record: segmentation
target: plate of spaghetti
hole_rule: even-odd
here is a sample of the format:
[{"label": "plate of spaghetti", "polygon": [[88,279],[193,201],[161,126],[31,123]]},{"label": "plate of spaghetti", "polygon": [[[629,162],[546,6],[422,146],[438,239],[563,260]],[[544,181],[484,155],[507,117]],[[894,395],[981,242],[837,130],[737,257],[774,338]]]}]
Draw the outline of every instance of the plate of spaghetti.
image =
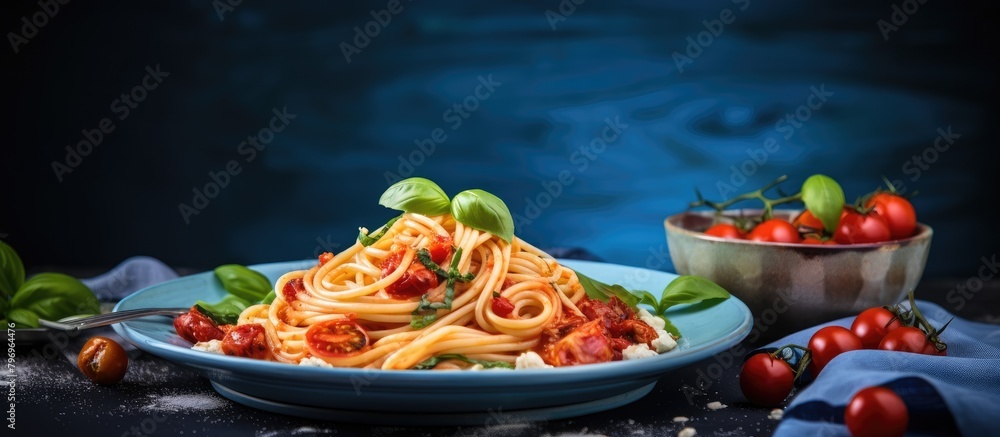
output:
[{"label": "plate of spaghetti", "polygon": [[[433,182],[413,177],[391,186],[379,203],[403,213],[371,233],[363,227],[354,245],[338,253],[326,253],[315,259],[248,266],[272,292],[262,299],[250,301],[239,278],[220,282],[218,270],[180,278],[141,290],[121,301],[114,311],[151,307],[191,307],[191,311],[168,324],[154,319],[133,319],[113,326],[120,335],[144,351],[199,370],[223,396],[246,405],[279,413],[331,420],[407,424],[482,424],[498,411],[523,420],[549,420],[616,408],[644,396],[668,371],[696,362],[735,345],[750,332],[753,318],[743,302],[704,280],[614,264],[557,259],[513,235],[512,219],[504,203],[482,190],[468,190],[450,198]],[[220,307],[199,304],[212,301],[226,302],[231,318],[218,314]],[[661,299],[638,290],[665,289]]]}]

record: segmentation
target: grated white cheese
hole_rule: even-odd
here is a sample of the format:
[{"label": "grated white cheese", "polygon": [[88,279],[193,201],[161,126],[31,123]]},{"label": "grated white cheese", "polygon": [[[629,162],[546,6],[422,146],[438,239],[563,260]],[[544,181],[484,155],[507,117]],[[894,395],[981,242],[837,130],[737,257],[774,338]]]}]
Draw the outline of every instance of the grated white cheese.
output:
[{"label": "grated white cheese", "polygon": [[622,351],[624,361],[625,360],[630,360],[658,356],[657,352],[650,349],[647,344],[643,343],[630,345]]},{"label": "grated white cheese", "polygon": [[658,338],[652,341],[652,345],[656,348],[656,353],[663,353],[674,349],[677,345],[676,341],[669,333],[662,329],[657,329]]},{"label": "grated white cheese", "polygon": [[682,416],[678,416],[673,418],[673,422],[677,423],[681,423],[689,421],[689,418]]},{"label": "grated white cheese", "polygon": [[774,409],[769,413],[768,418],[772,420],[778,420],[780,421],[783,417],[783,410],[781,409]]},{"label": "grated white cheese", "polygon": [[678,433],[678,437],[693,437],[697,435],[697,430],[691,427],[685,427],[679,432]]},{"label": "grated white cheese", "polygon": [[655,329],[659,331],[665,329],[665,321],[661,318],[653,315],[643,308],[639,308],[638,315],[639,319],[644,322],[651,326]]},{"label": "grated white cheese", "polygon": [[299,362],[300,367],[301,366],[322,367],[327,368],[333,368],[334,366],[330,364],[319,358],[310,356],[303,359]]},{"label": "grated white cheese", "polygon": [[711,410],[717,410],[727,408],[727,405],[720,403],[722,402],[716,401],[712,401],[705,406]]},{"label": "grated white cheese", "polygon": [[529,369],[552,368],[554,367],[545,363],[541,356],[534,352],[529,351],[521,354],[515,361],[515,369]]},{"label": "grated white cheese", "polygon": [[219,354],[223,354],[221,347],[222,340],[211,340],[207,342],[199,342],[192,346],[192,349],[212,353]]}]

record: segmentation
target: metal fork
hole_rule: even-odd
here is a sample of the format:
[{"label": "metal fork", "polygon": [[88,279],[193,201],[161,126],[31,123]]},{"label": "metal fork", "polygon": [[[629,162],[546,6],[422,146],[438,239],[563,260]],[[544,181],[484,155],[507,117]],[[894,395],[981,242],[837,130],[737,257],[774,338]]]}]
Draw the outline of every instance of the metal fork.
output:
[{"label": "metal fork", "polygon": [[67,318],[59,321],[52,321],[41,319],[38,321],[41,326],[46,328],[67,331],[76,331],[105,326],[125,320],[129,319],[149,316],[154,315],[163,315],[174,316],[184,314],[188,312],[190,308],[145,308],[141,309],[137,309],[113,312],[94,316],[87,316]]}]

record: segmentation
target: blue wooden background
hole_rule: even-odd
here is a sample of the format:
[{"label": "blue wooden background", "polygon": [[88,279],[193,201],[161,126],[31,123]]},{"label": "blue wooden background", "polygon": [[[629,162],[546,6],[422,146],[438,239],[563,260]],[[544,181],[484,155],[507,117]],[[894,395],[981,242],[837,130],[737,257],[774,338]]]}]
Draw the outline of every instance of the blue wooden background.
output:
[{"label": "blue wooden background", "polygon": [[[1000,240],[987,209],[995,199],[995,73],[984,12],[975,5],[908,1],[781,1],[497,2],[246,2],[230,7],[223,2],[120,2],[63,4],[26,43],[4,47],[4,97],[13,112],[5,119],[3,208],[0,235],[22,252],[28,265],[110,266],[131,255],[147,254],[176,265],[202,269],[229,262],[252,263],[298,259],[351,244],[359,226],[376,227],[395,214],[377,205],[378,196],[396,176],[419,175],[436,180],[450,194],[477,186],[499,195],[519,218],[518,235],[542,247],[582,247],[610,262],[669,270],[662,219],[684,209],[698,187],[710,199],[754,189],[785,173],[789,192],[809,174],[825,173],[841,181],[850,199],[877,187],[883,175],[920,194],[914,200],[921,219],[937,229],[927,275],[974,275],[982,257],[994,254]],[[66,154],[106,117],[114,127],[80,163]],[[2,30],[24,36],[25,21],[42,8],[25,1],[3,15]],[[271,125],[275,110],[290,114],[260,151],[240,143]],[[121,93],[143,98],[125,112]]]}]

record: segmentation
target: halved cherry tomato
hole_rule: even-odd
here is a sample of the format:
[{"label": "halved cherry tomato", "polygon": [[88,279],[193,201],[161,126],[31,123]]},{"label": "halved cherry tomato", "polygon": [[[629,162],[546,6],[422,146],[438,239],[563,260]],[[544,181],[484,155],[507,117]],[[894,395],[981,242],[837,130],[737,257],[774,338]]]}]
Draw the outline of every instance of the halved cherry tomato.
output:
[{"label": "halved cherry tomato", "polygon": [[228,331],[222,341],[221,348],[222,352],[227,355],[258,359],[263,359],[267,357],[268,353],[268,347],[265,328],[260,324],[246,324],[237,326]]},{"label": "halved cherry tomato", "polygon": [[745,239],[744,232],[734,225],[722,223],[724,224],[717,224],[712,226],[705,231],[705,234],[721,238],[734,239]]},{"label": "halved cherry tomato", "polygon": [[298,293],[305,292],[304,282],[302,278],[297,278],[287,281],[282,288],[282,294],[285,301],[290,303],[297,300]]},{"label": "halved cherry tomato", "polygon": [[882,339],[878,346],[879,350],[907,352],[929,355],[946,355],[946,349],[939,351],[935,345],[928,340],[926,334],[918,328],[914,327],[904,326],[889,332]]},{"label": "halved cherry tomato", "polygon": [[176,317],[173,322],[174,329],[180,337],[192,343],[205,342],[212,340],[218,340],[223,338],[224,332],[219,328],[206,316],[193,307],[189,311],[189,312]]},{"label": "halved cherry tomato", "polygon": [[548,362],[556,367],[583,364],[607,362],[613,360],[614,354],[611,343],[601,320],[593,320],[577,327],[552,346]]},{"label": "halved cherry tomato", "polygon": [[493,313],[501,317],[506,317],[512,313],[515,308],[513,304],[506,297],[500,296],[495,294],[492,300],[491,305],[491,309]]},{"label": "halved cherry tomato", "polygon": [[747,400],[756,405],[770,407],[779,405],[790,393],[793,387],[794,373],[792,369],[784,360],[774,357],[768,353],[763,352],[753,355],[744,362],[739,378],[740,387]]},{"label": "halved cherry tomato", "polygon": [[874,307],[865,310],[858,315],[852,323],[851,330],[861,340],[862,344],[865,349],[878,349],[879,344],[887,333],[903,326],[900,320],[890,311],[882,307]]},{"label": "halved cherry tomato", "polygon": [[427,248],[432,261],[439,265],[445,263],[452,252],[453,239],[449,236],[435,235],[435,236]]},{"label": "halved cherry tomato", "polygon": [[853,437],[903,437],[907,428],[909,419],[908,410],[902,398],[891,390],[885,387],[868,387],[857,392],[850,401],[845,410],[845,423]]},{"label": "halved cherry tomato", "polygon": [[840,222],[834,234],[834,239],[837,243],[844,244],[860,244],[881,242],[890,240],[891,236],[890,230],[884,219],[876,211],[871,211],[866,214],[863,214],[851,209],[847,209],[845,214],[842,215]]},{"label": "halved cherry tomato", "polygon": [[811,232],[818,232],[824,229],[823,223],[808,210],[805,210],[792,220],[792,225],[798,229],[806,233]]},{"label": "halved cherry tomato", "polygon": [[307,329],[305,336],[306,346],[312,355],[323,357],[341,357],[354,355],[362,352],[369,345],[369,339],[367,331],[357,323],[348,319],[335,319],[314,324]]},{"label": "halved cherry tomato", "polygon": [[800,243],[801,239],[797,229],[789,222],[779,219],[768,219],[756,226],[747,236],[747,240],[766,242]]},{"label": "halved cherry tomato", "polygon": [[863,348],[861,341],[854,333],[846,328],[839,326],[827,326],[816,331],[810,339],[808,343],[808,348],[811,352],[811,361],[809,366],[814,376],[818,376],[824,367],[835,357],[842,353],[854,350],[859,350]]},{"label": "halved cherry tomato", "polygon": [[897,194],[886,192],[879,192],[872,196],[864,205],[868,208],[873,208],[884,220],[889,227],[892,239],[897,239],[906,238],[912,236],[916,228],[916,214],[913,205],[905,198]]}]

